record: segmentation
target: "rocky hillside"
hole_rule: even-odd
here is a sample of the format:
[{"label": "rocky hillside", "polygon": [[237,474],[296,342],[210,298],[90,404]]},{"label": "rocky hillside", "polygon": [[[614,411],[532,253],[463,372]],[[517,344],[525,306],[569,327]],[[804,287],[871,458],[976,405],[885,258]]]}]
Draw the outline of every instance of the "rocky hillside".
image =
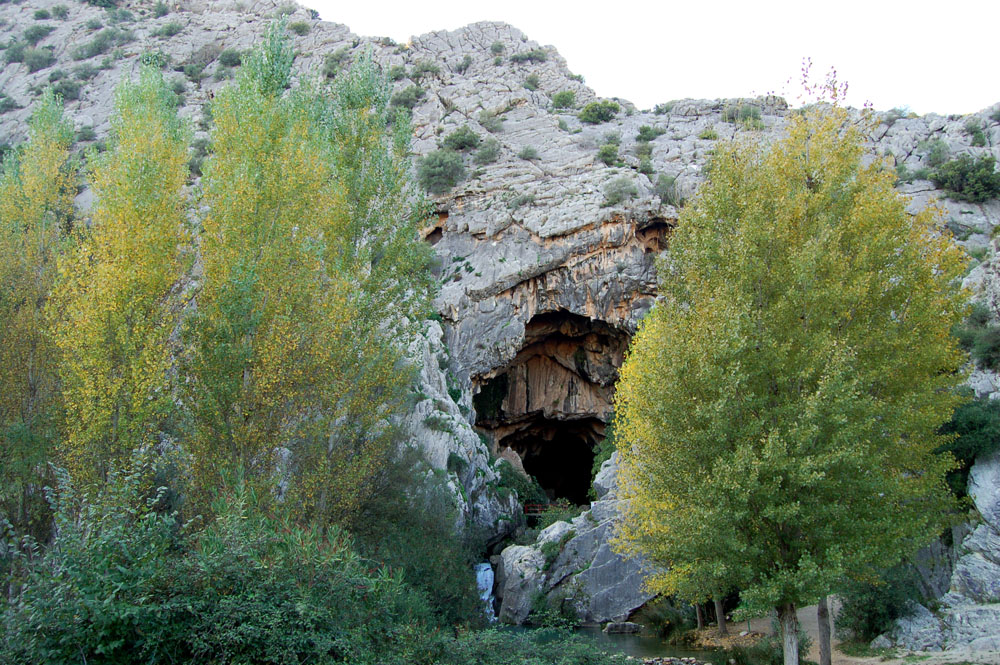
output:
[{"label": "rocky hillside", "polygon": [[[551,495],[586,502],[595,446],[603,437],[616,373],[632,331],[657,294],[653,260],[665,247],[680,205],[697,190],[706,157],[716,141],[750,133],[764,141],[780,133],[791,110],[781,98],[672,101],[643,112],[622,99],[602,104],[552,47],[539,45],[508,24],[484,23],[415,37],[407,44],[354,35],[343,25],[317,20],[308,9],[271,0],[124,2],[111,11],[70,0],[0,3],[0,91],[0,143],[16,143],[24,137],[32,100],[50,83],[62,91],[82,147],[99,146],[107,132],[115,84],[145,60],[167,69],[183,113],[196,129],[191,164],[205,157],[212,96],[239,68],[240,54],[253,45],[275,17],[286,15],[301,75],[331,79],[367,50],[394,81],[393,105],[412,109],[414,161],[420,179],[431,191],[437,214],[423,232],[439,256],[440,291],[434,304],[441,317],[412,351],[423,363],[421,398],[409,420],[435,468],[448,473],[465,514],[500,539],[519,518],[519,508],[509,493],[499,492],[495,457],[509,447]],[[639,563],[621,561],[606,544],[615,516],[612,464],[601,473],[600,500],[576,520],[540,534],[538,543],[502,553],[498,587],[504,619],[523,621],[534,593],[573,598],[579,612],[593,622],[626,616],[647,599],[637,585]],[[965,282],[998,312],[1000,283],[991,232],[1000,222],[1000,202],[954,201],[927,179],[932,170],[960,155],[1000,157],[999,105],[968,116],[905,117],[895,111],[882,113],[871,138],[872,153],[895,164],[914,211],[937,201],[954,237],[977,261]],[[998,395],[1000,383],[994,373],[976,372],[971,383],[979,394]],[[83,192],[76,203],[86,210],[90,193]]]}]

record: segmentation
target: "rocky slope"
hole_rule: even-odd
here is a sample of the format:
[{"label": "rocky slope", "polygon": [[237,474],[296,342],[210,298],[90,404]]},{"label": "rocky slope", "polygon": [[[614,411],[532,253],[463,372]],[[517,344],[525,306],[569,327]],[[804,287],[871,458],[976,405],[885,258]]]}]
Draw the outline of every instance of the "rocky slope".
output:
[{"label": "rocky slope", "polygon": [[[415,160],[432,152],[453,132],[467,126],[480,140],[479,148],[463,152],[466,177],[434,200],[436,215],[424,232],[440,259],[441,289],[435,301],[443,326],[433,322],[411,352],[423,365],[420,399],[409,419],[416,438],[439,473],[448,473],[464,515],[500,538],[520,519],[511,495],[499,491],[495,454],[509,446],[552,494],[578,500],[589,484],[594,444],[603,436],[615,374],[631,334],[657,294],[653,259],[664,249],[681,201],[694,193],[713,142],[752,132],[762,140],[780,134],[790,111],[780,98],[674,101],[644,112],[623,101],[610,121],[582,123],[577,111],[596,97],[556,52],[502,23],[481,23],[413,38],[407,45],[353,35],[346,26],[317,20],[303,7],[266,0],[242,1],[173,0],[158,10],[152,3],[128,1],[113,13],[71,0],[0,3],[0,58],[8,62],[0,73],[0,144],[22,140],[32,99],[50,82],[61,88],[83,145],[98,142],[107,133],[114,86],[144,59],[165,63],[196,134],[192,157],[200,156],[209,123],[206,104],[237,67],[233,55],[252,46],[277,14],[295,24],[296,68],[305,76],[332,76],[367,49],[394,79],[395,103],[412,107]],[[545,530],[535,544],[503,552],[498,581],[502,617],[515,623],[524,619],[536,593],[569,600],[588,621],[625,617],[648,598],[638,586],[639,563],[622,561],[607,546],[616,513],[611,465],[602,474],[599,500],[577,519]],[[944,156],[991,154],[1000,158],[1000,106],[969,116],[904,117],[886,112],[871,137],[872,151],[916,176],[899,186],[915,211],[937,200],[953,236],[978,262],[965,281],[998,312],[1000,283],[991,231],[1000,221],[1000,201],[972,204],[947,200],[919,171]],[[993,373],[976,372],[971,382],[978,394],[998,396],[1000,383]],[[974,535],[968,549],[996,548],[997,542]],[[90,194],[84,191],[77,203],[86,209]],[[988,580],[996,571],[976,564]]]}]

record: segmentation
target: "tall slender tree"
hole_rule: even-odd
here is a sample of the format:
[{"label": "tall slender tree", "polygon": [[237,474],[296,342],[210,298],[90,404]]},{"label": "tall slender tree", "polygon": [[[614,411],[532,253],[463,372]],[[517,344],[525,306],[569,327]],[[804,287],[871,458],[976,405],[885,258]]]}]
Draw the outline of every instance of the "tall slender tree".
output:
[{"label": "tall slender tree", "polygon": [[6,516],[17,529],[40,534],[44,529],[47,513],[41,490],[49,476],[46,468],[56,436],[58,351],[44,310],[57,273],[57,259],[64,248],[72,216],[75,172],[69,152],[72,144],[72,126],[64,119],[61,99],[49,89],[43,93],[31,118],[28,143],[6,157],[0,177],[0,516]]},{"label": "tall slender tree", "polygon": [[747,142],[719,145],[696,201],[684,209],[660,270],[663,298],[642,323],[621,372],[615,407],[624,494],[629,500],[618,546],[642,554],[665,567],[649,581],[657,591],[692,591],[699,579],[723,579],[740,591],[743,606],[756,610],[776,609],[782,627],[786,664],[798,663],[796,608],[830,593],[844,576],[892,564],[939,533],[952,503],[943,477],[954,461],[933,451],[947,439],[937,432],[960,400],[952,389],[961,382],[964,357],[949,331],[966,309],[957,282],[966,264],[961,251],[936,229],[940,219],[933,209],[910,216],[884,164],[865,155],[862,131],[846,111],[823,106],[789,118],[787,137],[769,146]]},{"label": "tall slender tree", "polygon": [[97,198],[90,226],[81,230],[78,245],[63,263],[52,301],[57,322],[55,338],[61,353],[60,373],[65,409],[65,430],[61,450],[64,463],[82,486],[102,482],[113,465],[125,465],[136,452],[151,449],[158,441],[159,429],[171,404],[167,373],[171,362],[168,339],[176,327],[176,309],[171,306],[170,294],[182,271],[181,246],[186,238],[187,129],[178,118],[173,96],[159,71],[144,67],[136,81],[124,80],[117,89],[109,152],[102,155],[91,154],[91,185]]},{"label": "tall slender tree", "polygon": [[398,410],[411,377],[402,363],[403,344],[427,301],[426,251],[417,240],[418,209],[412,205],[407,170],[408,129],[386,134],[388,87],[369,59],[362,58],[331,93],[309,82],[291,88],[292,53],[279,22],[251,55],[235,83],[217,95],[212,109],[216,125],[203,181],[206,210],[201,243],[203,282],[197,296],[197,312],[186,324],[185,391],[193,425],[187,444],[196,490],[204,500],[223,474],[239,471],[251,482],[279,489],[305,520],[349,522],[383,466],[396,435],[390,416]]}]

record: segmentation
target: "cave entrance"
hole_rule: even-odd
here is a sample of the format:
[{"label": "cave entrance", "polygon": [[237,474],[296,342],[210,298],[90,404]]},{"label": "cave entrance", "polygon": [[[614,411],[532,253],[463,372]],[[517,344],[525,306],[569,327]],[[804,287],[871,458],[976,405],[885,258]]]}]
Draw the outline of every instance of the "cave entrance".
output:
[{"label": "cave entrance", "polygon": [[563,311],[538,314],[526,326],[523,346],[510,363],[487,376],[474,378],[479,390],[474,399],[477,415],[477,426],[491,436],[495,453],[510,447],[520,456],[526,472],[537,479],[551,501],[562,499],[578,505],[587,503],[595,448],[604,436],[606,423],[611,411],[613,389],[629,338],[627,333],[609,324]]}]

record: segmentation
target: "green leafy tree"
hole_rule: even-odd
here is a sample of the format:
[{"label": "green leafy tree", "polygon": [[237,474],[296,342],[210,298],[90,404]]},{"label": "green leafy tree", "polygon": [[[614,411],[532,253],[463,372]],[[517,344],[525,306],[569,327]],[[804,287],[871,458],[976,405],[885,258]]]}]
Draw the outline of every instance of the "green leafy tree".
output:
[{"label": "green leafy tree", "polygon": [[61,266],[51,305],[57,320],[55,338],[61,354],[59,372],[63,392],[65,431],[60,449],[66,467],[85,487],[103,481],[114,465],[128,465],[136,450],[151,450],[159,441],[160,428],[171,406],[167,371],[170,365],[169,337],[176,326],[176,315],[171,305],[171,292],[182,271],[180,248],[185,240],[188,131],[178,118],[172,95],[159,70],[145,66],[136,82],[126,80],[117,88],[110,149],[102,155],[92,154],[91,184],[97,198],[90,227],[81,231],[78,245]]},{"label": "green leafy tree", "polygon": [[64,248],[72,212],[74,175],[69,153],[73,136],[72,127],[64,118],[61,100],[49,89],[42,96],[31,118],[28,143],[6,156],[0,176],[0,356],[0,516],[6,516],[18,530],[40,534],[45,529],[47,512],[41,490],[48,477],[46,467],[56,436],[57,378],[58,354],[45,306],[57,274],[57,259]]},{"label": "green leafy tree", "polygon": [[193,428],[185,443],[199,505],[204,506],[221,477],[238,470],[265,496],[279,484],[301,519],[347,524],[376,484],[377,476],[399,435],[390,416],[401,408],[410,379],[401,351],[426,307],[429,283],[427,249],[418,242],[417,225],[424,213],[411,203],[407,153],[409,129],[404,117],[396,118],[388,135],[390,87],[368,57],[359,58],[330,93],[305,84],[286,92],[293,56],[279,25],[273,27],[264,44],[248,56],[235,84],[219,92],[213,104],[214,129],[203,181],[206,215],[201,247],[204,279],[197,297],[197,311],[185,325],[184,393]]},{"label": "green leafy tree", "polygon": [[747,142],[719,145],[697,200],[684,208],[660,272],[663,297],[641,324],[622,370],[615,403],[622,483],[629,502],[617,546],[663,566],[649,581],[650,588],[698,601],[717,590],[739,589],[744,608],[777,611],[783,630],[785,663],[797,663],[796,607],[816,601],[848,577],[859,577],[874,567],[888,567],[939,533],[953,504],[943,477],[955,461],[934,451],[948,439],[937,431],[962,399],[952,390],[963,378],[959,369],[967,359],[949,332],[964,312],[964,296],[955,285],[966,263],[959,250],[934,229],[939,217],[931,210],[910,217],[882,163],[865,163],[861,128],[840,108],[790,118],[787,137],[768,147]]}]

